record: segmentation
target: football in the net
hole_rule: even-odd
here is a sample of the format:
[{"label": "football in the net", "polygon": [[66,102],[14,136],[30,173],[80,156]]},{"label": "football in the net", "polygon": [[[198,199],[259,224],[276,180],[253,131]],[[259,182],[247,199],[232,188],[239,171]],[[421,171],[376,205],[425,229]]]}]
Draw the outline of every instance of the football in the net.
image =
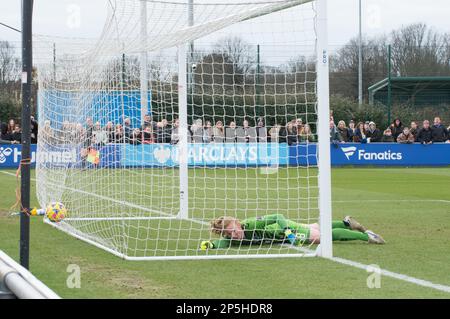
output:
[{"label": "football in the net", "polygon": [[66,217],[67,213],[66,207],[62,203],[58,202],[53,202],[46,206],[46,215],[49,220],[53,222],[59,222],[63,220]]}]

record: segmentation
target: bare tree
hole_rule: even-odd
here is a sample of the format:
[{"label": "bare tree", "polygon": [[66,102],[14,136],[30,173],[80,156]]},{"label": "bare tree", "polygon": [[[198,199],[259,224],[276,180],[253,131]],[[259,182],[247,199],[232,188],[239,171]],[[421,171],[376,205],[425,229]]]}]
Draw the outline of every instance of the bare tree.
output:
[{"label": "bare tree", "polygon": [[[441,34],[421,23],[410,25],[394,31],[387,35],[363,40],[363,90],[366,94],[369,86],[386,77],[388,60],[387,51],[387,45],[391,42],[392,50],[392,75],[397,76],[429,76],[450,75],[450,34]],[[353,39],[330,58],[330,87],[331,93],[353,98],[357,98],[358,78],[358,40]]]},{"label": "bare tree", "polygon": [[[336,52],[330,59],[330,89],[332,93],[348,97],[357,98],[358,86],[358,39],[349,40],[349,43]],[[363,92],[367,92],[368,87],[378,81],[386,77],[387,71],[387,57],[386,46],[387,40],[385,36],[371,39],[363,39],[362,51],[363,55]]]},{"label": "bare tree", "polygon": [[422,23],[418,23],[404,27],[391,33],[393,71],[402,76],[434,76],[448,74],[450,73],[449,54],[449,35],[439,33],[433,29]]},{"label": "bare tree", "polygon": [[218,40],[215,45],[214,52],[226,54],[229,58],[235,65],[235,69],[240,71],[244,74],[249,72],[250,70],[255,67],[256,61],[256,48],[253,48],[251,45],[241,38],[236,36],[227,36],[229,37],[224,37]]},{"label": "bare tree", "polygon": [[232,89],[233,86],[243,81],[242,73],[236,70],[236,65],[226,53],[211,53],[204,56],[199,64],[198,63],[194,75],[194,79],[195,83],[201,83],[203,87],[202,90],[211,94],[223,94],[228,90]]},{"label": "bare tree", "polygon": [[16,82],[19,78],[20,72],[20,61],[16,54],[15,49],[12,44],[7,41],[0,41],[0,84],[2,87],[12,82]]}]

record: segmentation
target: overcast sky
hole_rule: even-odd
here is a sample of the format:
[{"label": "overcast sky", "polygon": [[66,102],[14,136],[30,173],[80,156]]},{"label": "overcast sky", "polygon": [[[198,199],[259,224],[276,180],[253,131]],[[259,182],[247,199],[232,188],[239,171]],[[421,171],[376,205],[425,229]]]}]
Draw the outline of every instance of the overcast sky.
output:
[{"label": "overcast sky", "polygon": [[[418,22],[424,22],[442,32],[450,32],[450,0],[431,0],[427,1],[417,0],[363,0],[363,34],[368,35],[374,35],[386,33],[403,25]],[[88,37],[95,37],[101,30],[105,17],[105,0],[35,0],[34,32],[42,34]],[[358,0],[329,0],[329,42],[331,46],[342,45],[358,33]],[[8,24],[20,29],[20,0],[0,0],[0,22]],[[0,40],[20,41],[19,34],[0,26]],[[81,22],[79,26],[68,18],[78,8],[72,5],[77,4],[80,9]]]}]

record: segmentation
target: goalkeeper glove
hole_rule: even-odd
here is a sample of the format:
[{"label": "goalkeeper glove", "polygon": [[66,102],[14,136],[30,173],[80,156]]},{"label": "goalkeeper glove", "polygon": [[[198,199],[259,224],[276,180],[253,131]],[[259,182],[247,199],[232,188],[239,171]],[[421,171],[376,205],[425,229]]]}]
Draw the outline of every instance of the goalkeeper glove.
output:
[{"label": "goalkeeper glove", "polygon": [[212,242],[210,241],[202,241],[200,246],[201,250],[205,250],[214,248],[214,246]]},{"label": "goalkeeper glove", "polygon": [[296,235],[290,230],[292,229],[287,228],[284,233],[285,234],[285,238],[288,239],[291,244],[294,245],[296,240]]}]

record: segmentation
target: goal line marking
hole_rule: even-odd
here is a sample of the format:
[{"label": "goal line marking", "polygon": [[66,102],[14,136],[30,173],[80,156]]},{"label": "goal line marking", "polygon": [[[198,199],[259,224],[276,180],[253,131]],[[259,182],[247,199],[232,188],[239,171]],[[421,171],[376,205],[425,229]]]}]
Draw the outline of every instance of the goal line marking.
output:
[{"label": "goal line marking", "polygon": [[[430,281],[425,280],[402,274],[394,272],[384,269],[380,268],[380,274],[388,277],[407,282],[420,286],[430,288],[444,292],[450,293],[450,286],[439,284],[434,283]],[[369,265],[339,257],[332,257],[331,259],[325,258],[326,259],[338,263],[353,267],[367,271],[369,269]],[[289,247],[303,252],[308,253],[312,252],[312,250],[306,248],[296,247]]]},{"label": "goal line marking", "polygon": [[[380,268],[381,275],[403,281],[408,282],[420,286],[430,288],[444,292],[450,293],[450,286],[435,283],[425,280],[394,272]],[[368,269],[369,265],[346,259],[338,257],[332,257],[330,260],[341,264],[364,270]],[[69,190],[77,191],[88,194],[92,196],[97,196],[101,198],[110,200],[121,203],[126,205],[128,204],[135,208],[140,208],[149,211],[150,209],[126,202],[116,200],[108,197],[95,194],[59,185],[59,187],[65,188]],[[308,253],[314,253],[314,251],[306,248],[294,247],[290,246],[291,250],[293,248],[300,251]],[[190,219],[194,222],[205,225],[209,223],[200,220]],[[446,200],[414,200],[417,201],[423,201],[450,202]],[[12,176],[16,176],[15,174],[10,172],[0,171],[4,174]],[[398,200],[379,200],[384,202],[393,201],[400,201]],[[335,201],[338,202],[350,202],[348,201]],[[30,180],[36,181],[35,177]],[[411,200],[403,200],[406,201],[413,201]]]}]

